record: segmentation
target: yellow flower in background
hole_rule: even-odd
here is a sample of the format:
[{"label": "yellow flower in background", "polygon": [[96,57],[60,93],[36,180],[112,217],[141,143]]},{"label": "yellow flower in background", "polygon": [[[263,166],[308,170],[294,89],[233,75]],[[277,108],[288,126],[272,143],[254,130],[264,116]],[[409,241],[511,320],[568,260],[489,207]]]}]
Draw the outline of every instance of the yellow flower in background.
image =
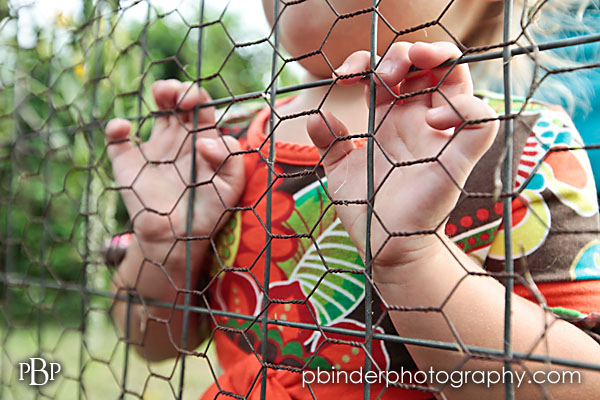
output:
[{"label": "yellow flower in background", "polygon": [[73,70],[75,75],[79,80],[83,81],[85,78],[85,68],[83,63],[80,63],[75,66]]},{"label": "yellow flower in background", "polygon": [[61,12],[59,12],[56,18],[56,25],[61,28],[67,28],[73,25],[73,20],[71,16],[66,15]]}]

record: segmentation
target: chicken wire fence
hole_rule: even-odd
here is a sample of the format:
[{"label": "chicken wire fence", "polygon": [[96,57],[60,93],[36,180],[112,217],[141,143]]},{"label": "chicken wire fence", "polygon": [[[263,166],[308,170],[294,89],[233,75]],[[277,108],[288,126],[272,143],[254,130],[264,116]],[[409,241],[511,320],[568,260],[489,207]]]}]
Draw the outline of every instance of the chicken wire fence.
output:
[{"label": "chicken wire fence", "polygon": [[[462,354],[459,370],[471,359],[498,360],[509,370],[528,360],[599,372],[600,365],[515,351],[511,341],[510,296],[506,296],[504,349],[481,348],[464,344],[443,308],[454,291],[437,307],[406,307],[386,303],[372,282],[372,263],[381,248],[370,249],[372,226],[385,224],[372,205],[380,189],[374,177],[374,160],[381,149],[375,112],[375,90],[389,90],[375,71],[380,60],[372,55],[369,68],[358,75],[369,81],[369,127],[349,137],[362,141],[367,150],[367,198],[341,199],[328,191],[325,175],[319,164],[283,167],[275,161],[277,129],[283,122],[322,114],[322,106],[281,116],[275,103],[301,91],[325,88],[324,100],[337,82],[357,75],[300,83],[292,64],[313,57],[332,65],[322,47],[337,24],[357,18],[371,18],[371,55],[378,46],[378,27],[385,26],[399,41],[407,34],[434,28],[446,30],[447,40],[457,43],[464,55],[446,62],[447,71],[432,88],[397,95],[393,103],[440,90],[440,85],[455,68],[467,62],[473,68],[487,60],[501,60],[503,96],[484,95],[500,115],[502,143],[490,173],[495,183],[462,189],[459,205],[472,199],[492,202],[493,217],[482,207],[475,215],[438,221],[459,247],[477,257],[476,249],[488,249],[493,235],[502,230],[507,262],[490,274],[503,282],[509,294],[516,283],[525,286],[541,304],[545,303],[529,274],[513,264],[513,253],[523,254],[522,248],[513,248],[511,233],[524,219],[512,210],[552,154],[569,154],[584,146],[576,141],[553,145],[542,128],[532,137],[545,151],[531,156],[525,174],[513,147],[515,130],[530,123],[529,115],[541,106],[531,100],[552,79],[570,74],[593,73],[598,61],[564,60],[564,65],[544,64],[542,54],[561,48],[574,49],[600,40],[599,33],[581,28],[571,36],[536,42],[525,30],[552,1],[538,1],[514,19],[511,0],[504,1],[504,40],[483,46],[467,48],[444,24],[444,14],[455,5],[452,0],[438,17],[409,28],[392,26],[378,10],[380,1],[349,14],[339,10],[339,2],[324,0],[334,22],[320,47],[293,59],[280,47],[278,24],[262,36],[245,29],[246,21],[230,10],[240,3],[187,1],[174,8],[159,7],[152,1],[84,0],[56,14],[46,1],[0,1],[2,53],[0,107],[2,236],[2,301],[0,391],[2,398],[196,398],[222,374],[214,350],[253,357],[259,368],[245,358],[249,376],[245,393],[221,392],[236,398],[276,398],[267,382],[272,371],[289,371],[297,377],[318,367],[386,371],[394,358],[410,359],[404,345],[425,346]],[[142,249],[137,275],[130,285],[119,284],[118,266],[126,247],[136,240],[144,216],[153,216],[173,245],[159,260],[149,248]],[[388,321],[390,312],[435,312],[443,317],[455,336],[451,343],[397,335]],[[179,100],[168,106],[154,105],[151,86],[156,81],[171,77],[207,88],[213,99],[184,113]],[[246,147],[233,151],[207,176],[197,177],[195,139],[216,133],[222,142],[226,134],[241,138]],[[258,171],[235,207],[220,197],[219,173],[235,158],[245,158],[245,169]],[[366,251],[362,261],[339,223],[334,206],[349,207],[367,204]],[[154,123],[167,118],[185,133],[169,156],[144,151]],[[134,142],[138,163],[128,185],[117,182],[109,158],[110,147]],[[209,190],[221,202],[214,228],[199,234],[192,227],[202,209],[188,206]],[[598,227],[551,226],[538,209],[525,201],[523,210],[550,232],[563,238],[598,234]],[[43,381],[53,361],[62,367],[55,380],[36,386],[19,380],[23,365],[38,357],[49,364],[34,378]],[[511,67],[514,56],[536,67],[522,98],[512,99]],[[154,363],[146,333],[133,332],[136,324],[163,326],[157,346],[171,349],[177,357]],[[168,302],[138,291],[136,283],[145,270],[155,271],[157,289],[170,285],[173,294]],[[548,311],[597,333],[598,315],[546,307]],[[107,144],[104,126],[116,116],[133,124],[129,138]],[[173,193],[148,191],[147,171],[167,171],[174,178]],[[415,160],[388,160],[387,175],[417,164],[439,164],[439,153]],[[273,1],[273,20],[310,0]],[[253,142],[246,136],[250,119],[260,115],[267,133]],[[444,398],[447,384],[440,387],[393,382],[389,386],[407,387]],[[209,248],[208,266],[195,272],[193,250],[200,245]],[[312,189],[283,194],[280,188],[312,176]],[[387,241],[399,236],[443,236],[435,229],[421,232],[386,231]],[[185,279],[174,279],[169,259],[178,247],[186,249],[177,263]],[[365,383],[360,386],[363,398],[385,396],[386,388]],[[129,216],[120,194],[140,200],[135,214]],[[217,106],[216,121],[204,126],[200,116]],[[173,198],[170,207],[153,207],[153,198]],[[481,221],[476,235],[458,234],[474,222]],[[203,344],[193,347],[190,331],[202,332]],[[458,131],[485,121],[464,119]],[[514,384],[506,383],[506,399],[514,398]],[[540,396],[551,398],[547,386],[540,385]],[[355,262],[344,261],[345,251],[352,252]],[[595,247],[589,247],[586,256],[598,257]],[[110,314],[122,315],[121,329]],[[147,310],[166,309],[161,318]],[[150,315],[147,322],[136,321],[137,315]],[[187,169],[178,161],[189,156]]]}]

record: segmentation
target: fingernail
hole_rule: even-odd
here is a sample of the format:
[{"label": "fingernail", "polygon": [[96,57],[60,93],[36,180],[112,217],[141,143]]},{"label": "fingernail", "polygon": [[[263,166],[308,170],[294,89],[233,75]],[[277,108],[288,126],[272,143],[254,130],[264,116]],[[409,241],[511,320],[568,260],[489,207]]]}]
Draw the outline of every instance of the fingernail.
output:
[{"label": "fingernail", "polygon": [[217,146],[216,140],[211,138],[199,138],[197,142],[199,146],[205,148],[210,151],[212,151],[216,150]]},{"label": "fingernail", "polygon": [[344,62],[339,68],[335,70],[335,73],[338,75],[345,75],[347,74],[349,70],[349,66],[348,63]]},{"label": "fingernail", "polygon": [[443,116],[447,113],[449,107],[447,105],[443,105],[435,108],[433,108],[427,111],[427,115],[428,114],[430,118],[437,119]]},{"label": "fingernail", "polygon": [[392,73],[394,69],[394,64],[391,60],[387,60],[382,62],[377,70],[377,72],[381,74],[388,75]]}]

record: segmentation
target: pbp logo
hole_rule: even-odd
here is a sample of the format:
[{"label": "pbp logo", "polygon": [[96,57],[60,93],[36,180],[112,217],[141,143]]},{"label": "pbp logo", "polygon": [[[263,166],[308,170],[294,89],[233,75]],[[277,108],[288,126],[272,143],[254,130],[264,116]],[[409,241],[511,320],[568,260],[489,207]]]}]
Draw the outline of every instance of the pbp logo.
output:
[{"label": "pbp logo", "polygon": [[43,358],[29,358],[30,362],[23,362],[19,363],[19,381],[24,381],[26,375],[30,374],[30,386],[42,386],[48,383],[48,381],[55,381],[55,375],[61,371],[61,364],[54,362],[47,363]]}]

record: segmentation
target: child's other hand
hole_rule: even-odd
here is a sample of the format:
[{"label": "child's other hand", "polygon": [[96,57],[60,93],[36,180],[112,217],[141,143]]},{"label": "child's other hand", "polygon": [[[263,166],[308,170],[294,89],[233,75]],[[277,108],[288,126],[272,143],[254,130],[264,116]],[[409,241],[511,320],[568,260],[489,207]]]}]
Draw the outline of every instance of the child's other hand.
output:
[{"label": "child's other hand", "polygon": [[[156,82],[152,88],[155,101],[160,111],[171,111],[177,108],[183,111],[157,118],[148,141],[137,146],[129,140],[130,123],[122,119],[113,119],[106,125],[107,144],[107,152],[112,162],[115,179],[120,189],[139,241],[151,244],[173,244],[176,238],[186,237],[186,228],[192,161],[192,149],[194,109],[196,105],[210,101],[209,93],[193,84],[170,80]],[[228,136],[220,137],[215,128],[214,108],[203,108],[198,111],[198,131],[196,144],[196,184],[210,182],[196,187],[194,206],[194,215],[191,236],[209,235],[223,219],[222,214],[225,208],[235,206],[244,186],[243,162],[240,156],[229,156],[241,149],[237,140]]]},{"label": "child's other hand", "polygon": [[[377,67],[376,125],[374,158],[375,198],[371,240],[372,250],[378,265],[398,265],[410,262],[416,257],[423,257],[428,248],[437,251],[442,243],[435,235],[424,235],[390,237],[389,233],[405,233],[440,230],[444,221],[455,205],[461,189],[475,164],[492,144],[499,125],[494,111],[480,99],[474,97],[470,74],[467,65],[457,65],[453,68],[434,68],[449,59],[458,57],[462,54],[452,43],[395,43]],[[367,145],[358,149],[352,141],[334,139],[348,135],[348,129],[330,113],[310,117],[307,126],[310,136],[322,155],[330,194],[337,200],[366,200]],[[365,248],[366,205],[338,205],[336,209],[343,223],[363,256]],[[341,76],[368,70],[370,54],[364,51],[352,54],[336,72]],[[439,90],[403,99],[391,107],[394,97],[381,83],[380,78],[397,96],[436,87],[440,80]],[[350,85],[361,81],[359,77],[339,80],[337,84]],[[464,121],[474,121],[482,119],[493,119],[484,123],[462,125]],[[409,68],[413,65],[424,71],[409,73]],[[429,159],[429,162],[409,164],[420,159]],[[394,169],[392,163],[409,163]]]}]

